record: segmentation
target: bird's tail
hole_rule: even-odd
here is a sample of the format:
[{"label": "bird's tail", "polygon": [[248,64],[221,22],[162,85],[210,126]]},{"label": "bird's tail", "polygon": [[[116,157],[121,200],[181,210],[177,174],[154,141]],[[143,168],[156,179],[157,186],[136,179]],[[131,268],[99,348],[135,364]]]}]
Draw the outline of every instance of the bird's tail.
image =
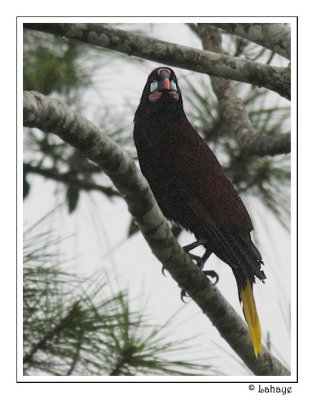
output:
[{"label": "bird's tail", "polygon": [[256,359],[260,353],[262,349],[261,336],[261,329],[260,324],[253,293],[253,284],[247,279],[243,285],[240,285],[238,279],[239,296],[243,306],[243,310],[246,321],[248,325]]}]

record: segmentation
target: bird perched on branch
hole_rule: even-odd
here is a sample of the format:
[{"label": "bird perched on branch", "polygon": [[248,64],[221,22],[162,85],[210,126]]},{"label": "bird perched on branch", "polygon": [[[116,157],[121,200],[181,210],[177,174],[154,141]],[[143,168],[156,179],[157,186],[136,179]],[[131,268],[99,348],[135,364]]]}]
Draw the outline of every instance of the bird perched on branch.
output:
[{"label": "bird perched on branch", "polygon": [[[237,283],[239,297],[249,329],[256,358],[261,350],[261,330],[253,293],[253,285],[256,277],[263,281],[266,276],[260,267],[263,263],[261,255],[251,240],[250,233],[253,229],[250,217],[242,201],[213,153],[189,122],[183,108],[183,102],[177,79],[173,70],[167,67],[161,67],[152,71],[145,85],[141,99],[135,115],[134,137],[141,170],[148,181],[158,203],[166,218],[177,223],[194,234],[197,241],[183,248],[188,252],[201,245],[205,247],[205,254],[201,257],[190,254],[201,269],[212,252],[231,267]],[[210,276],[217,277],[215,271],[207,271]]]}]

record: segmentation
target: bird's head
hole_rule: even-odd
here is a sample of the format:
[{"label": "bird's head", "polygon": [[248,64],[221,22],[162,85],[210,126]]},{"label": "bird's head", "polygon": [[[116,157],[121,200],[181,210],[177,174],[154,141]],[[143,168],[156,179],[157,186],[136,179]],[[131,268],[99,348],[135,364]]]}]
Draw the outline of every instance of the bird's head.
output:
[{"label": "bird's head", "polygon": [[143,120],[149,118],[157,117],[159,119],[170,119],[175,121],[178,118],[183,118],[185,115],[183,109],[183,103],[181,94],[176,76],[173,70],[168,67],[158,67],[151,72],[144,87],[140,103],[136,112],[135,121]]},{"label": "bird's head", "polygon": [[148,78],[147,82],[144,89],[143,95],[146,96],[147,100],[152,103],[163,102],[170,102],[172,103],[180,101],[180,92],[178,86],[177,79],[173,70],[167,67],[159,67],[152,71]]}]

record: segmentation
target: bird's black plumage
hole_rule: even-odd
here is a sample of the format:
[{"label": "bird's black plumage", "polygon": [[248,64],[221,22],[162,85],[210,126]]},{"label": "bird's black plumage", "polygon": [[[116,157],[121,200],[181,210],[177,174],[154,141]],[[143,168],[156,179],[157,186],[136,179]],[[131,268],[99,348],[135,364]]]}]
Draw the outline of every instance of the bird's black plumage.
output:
[{"label": "bird's black plumage", "polygon": [[141,171],[147,179],[161,209],[166,217],[194,233],[198,241],[204,245],[207,251],[207,256],[212,252],[231,267],[237,282],[240,299],[243,304],[244,314],[250,328],[256,356],[261,350],[260,327],[252,290],[256,277],[264,281],[265,275],[261,269],[262,261],[261,255],[251,240],[250,233],[253,228],[249,215],[242,201],[213,153],[189,122],[184,111],[182,97],[175,74],[170,68],[161,67],[154,70],[149,76],[135,115],[134,138],[138,154]]}]

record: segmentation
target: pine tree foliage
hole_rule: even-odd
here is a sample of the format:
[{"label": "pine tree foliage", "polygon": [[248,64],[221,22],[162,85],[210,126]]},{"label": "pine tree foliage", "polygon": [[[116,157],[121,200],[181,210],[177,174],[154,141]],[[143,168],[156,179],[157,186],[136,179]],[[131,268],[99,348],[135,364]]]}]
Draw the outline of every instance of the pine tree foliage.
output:
[{"label": "pine tree foliage", "polygon": [[70,261],[64,260],[58,250],[60,245],[66,238],[57,238],[56,234],[47,228],[47,221],[54,215],[52,213],[24,230],[24,263],[23,324],[24,346],[23,353],[24,375],[45,375],[62,376],[67,375],[86,376],[185,375],[209,375],[218,374],[217,370],[210,364],[196,357],[189,360],[184,355],[187,350],[192,351],[193,338],[182,339],[176,342],[169,339],[172,326],[176,320],[176,315],[171,316],[162,326],[155,326],[150,322],[151,318],[143,307],[137,308],[129,298],[127,290],[113,290],[113,282],[104,271],[100,271],[87,279],[68,272]]}]

